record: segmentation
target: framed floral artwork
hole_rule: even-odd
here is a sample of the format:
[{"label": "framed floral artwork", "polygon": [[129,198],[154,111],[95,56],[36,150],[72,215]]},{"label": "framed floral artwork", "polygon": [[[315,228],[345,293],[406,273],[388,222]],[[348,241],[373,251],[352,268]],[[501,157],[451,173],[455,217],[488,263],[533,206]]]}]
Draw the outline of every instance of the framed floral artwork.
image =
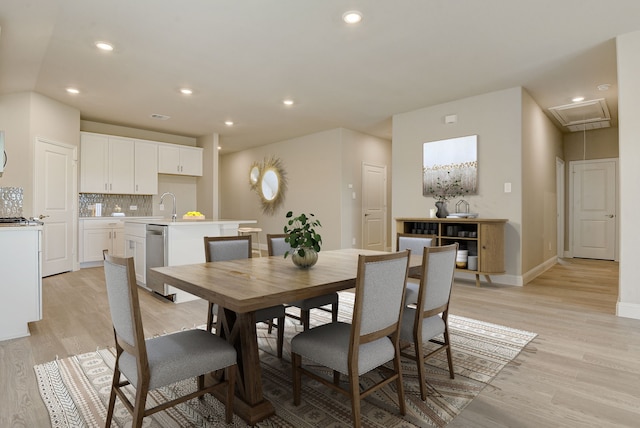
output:
[{"label": "framed floral artwork", "polygon": [[478,189],[477,178],[478,163],[477,158],[477,135],[460,137],[423,143],[423,196],[433,196],[436,200],[446,201],[461,196],[471,194],[477,194]]}]

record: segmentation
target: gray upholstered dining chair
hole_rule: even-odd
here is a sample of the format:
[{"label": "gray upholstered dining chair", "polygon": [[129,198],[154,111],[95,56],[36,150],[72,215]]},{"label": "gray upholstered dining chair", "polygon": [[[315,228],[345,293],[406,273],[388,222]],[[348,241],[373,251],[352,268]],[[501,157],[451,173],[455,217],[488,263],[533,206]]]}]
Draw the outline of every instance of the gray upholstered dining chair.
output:
[{"label": "gray upholstered dining chair", "polygon": [[[458,243],[445,246],[426,248],[423,255],[422,272],[416,308],[409,306],[404,309],[400,336],[403,343],[408,342],[407,347],[403,346],[402,355],[416,361],[420,380],[421,400],[426,400],[427,393],[426,382],[426,376],[424,364],[426,359],[446,349],[450,376],[453,380],[454,374],[448,324],[448,312],[451,292],[455,270],[456,256]],[[424,345],[427,341],[441,346],[426,355]],[[410,354],[404,351],[412,344],[414,345],[415,354]],[[442,340],[438,337],[442,335]]]},{"label": "gray upholstered dining chair", "polygon": [[[223,339],[206,331],[197,329],[178,332],[145,340],[143,330],[133,258],[112,257],[105,253],[104,270],[109,304],[116,344],[116,358],[105,426],[110,427],[114,412],[116,396],[120,398],[133,417],[132,427],[141,427],[144,417],[191,399],[211,392],[217,388],[226,387],[226,406],[225,419],[228,424],[232,421],[237,356],[235,348]],[[148,391],[183,380],[198,377],[198,387],[196,391],[150,408],[146,408]],[[225,369],[225,380],[204,388],[204,374]],[[135,398],[132,403],[122,388],[130,384],[135,388]]]},{"label": "gray upholstered dining chair", "polygon": [[[287,316],[298,320],[302,323],[304,330],[309,330],[310,314],[311,309],[317,309],[332,313],[332,322],[336,322],[338,317],[338,292],[300,300],[288,303],[285,307],[294,307],[299,308],[300,312],[299,316],[291,313],[286,313]],[[291,246],[285,240],[287,234],[267,234],[268,256],[282,256],[288,251],[292,250]],[[330,309],[324,307],[331,305]]]},{"label": "gray upholstered dining chair", "polygon": [[[408,271],[410,250],[401,252],[367,256],[359,255],[352,323],[335,322],[312,328],[297,335],[291,340],[292,358],[294,404],[299,406],[301,398],[301,375],[304,374],[346,395],[351,398],[353,425],[360,428],[360,400],[391,382],[396,381],[400,414],[405,415],[405,407],[399,344],[399,330],[403,312],[405,287]],[[360,392],[359,376],[378,368],[390,374],[376,384]],[[333,370],[333,382],[309,369],[302,366],[302,357]],[[349,375],[349,385],[346,390],[340,386],[340,374]],[[383,365],[393,360],[393,369]]]},{"label": "gray upholstered dining chair", "polygon": [[[398,233],[397,238],[396,247],[398,251],[409,249],[413,255],[422,255],[425,247],[431,247],[436,245],[437,241],[437,236],[433,235],[401,233]],[[419,280],[410,277],[407,281],[407,291],[405,295],[405,304],[413,304],[417,302],[419,286],[420,286]]]},{"label": "gray upholstered dining chair", "polygon": [[[205,253],[206,262],[227,261],[248,258],[252,258],[252,252],[251,235],[246,235],[242,236],[204,237]],[[277,319],[277,356],[281,359],[284,340],[284,330],[285,308],[282,304],[271,307],[260,309],[255,312],[256,322],[265,322],[269,324],[269,333],[271,330],[273,319]],[[210,301],[207,318],[207,330],[212,332],[214,317],[218,311],[218,306]]]}]

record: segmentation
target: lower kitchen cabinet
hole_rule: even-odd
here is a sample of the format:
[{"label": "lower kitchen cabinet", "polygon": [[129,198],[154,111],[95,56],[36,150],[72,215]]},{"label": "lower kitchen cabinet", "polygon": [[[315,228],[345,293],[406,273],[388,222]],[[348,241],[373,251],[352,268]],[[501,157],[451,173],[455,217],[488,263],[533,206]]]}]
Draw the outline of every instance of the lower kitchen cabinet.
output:
[{"label": "lower kitchen cabinet", "polygon": [[124,221],[120,220],[96,219],[82,219],[80,222],[80,246],[79,244],[80,263],[98,265],[103,261],[103,250],[108,250],[110,254],[121,257],[125,256],[124,231]]},{"label": "lower kitchen cabinet", "polygon": [[42,233],[42,226],[21,226],[17,227],[0,227],[0,291],[2,298],[0,302],[0,341],[26,336],[30,335],[28,323],[42,319],[41,237]]},{"label": "lower kitchen cabinet", "polygon": [[146,286],[146,224],[133,223],[129,222],[125,222],[124,234],[125,246],[125,257],[133,257],[137,284],[142,286]]}]

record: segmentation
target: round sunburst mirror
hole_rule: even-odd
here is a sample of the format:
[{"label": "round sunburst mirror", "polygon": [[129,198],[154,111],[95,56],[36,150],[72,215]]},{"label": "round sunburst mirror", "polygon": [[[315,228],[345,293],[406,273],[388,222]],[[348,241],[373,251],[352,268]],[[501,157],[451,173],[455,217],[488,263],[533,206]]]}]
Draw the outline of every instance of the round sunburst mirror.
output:
[{"label": "round sunburst mirror", "polygon": [[256,190],[260,177],[260,165],[256,162],[252,164],[252,165],[249,172],[249,180],[250,186],[252,190]]},{"label": "round sunburst mirror", "polygon": [[253,165],[250,171],[250,180],[252,181],[254,169],[260,171],[259,178],[255,185],[255,189],[260,196],[263,212],[267,214],[273,214],[279,206],[283,203],[287,186],[286,179],[286,174],[279,159],[272,158],[265,161],[261,169]]}]

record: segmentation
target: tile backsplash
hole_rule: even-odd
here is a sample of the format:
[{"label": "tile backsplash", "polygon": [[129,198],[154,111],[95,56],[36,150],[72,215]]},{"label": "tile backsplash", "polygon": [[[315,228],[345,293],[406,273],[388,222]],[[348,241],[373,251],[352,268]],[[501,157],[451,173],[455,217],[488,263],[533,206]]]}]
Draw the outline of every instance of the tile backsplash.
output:
[{"label": "tile backsplash", "polygon": [[0,187],[0,217],[23,217],[23,188],[19,187]]},{"label": "tile backsplash", "polygon": [[[102,217],[109,216],[116,211],[116,205],[121,208],[121,212],[128,216],[150,216],[153,214],[152,199],[152,195],[131,195],[109,194],[102,194],[80,193],[78,202],[79,211],[79,217],[91,217],[93,214],[93,208],[97,202],[102,204]],[[131,210],[130,206],[136,206],[138,210]]]}]

